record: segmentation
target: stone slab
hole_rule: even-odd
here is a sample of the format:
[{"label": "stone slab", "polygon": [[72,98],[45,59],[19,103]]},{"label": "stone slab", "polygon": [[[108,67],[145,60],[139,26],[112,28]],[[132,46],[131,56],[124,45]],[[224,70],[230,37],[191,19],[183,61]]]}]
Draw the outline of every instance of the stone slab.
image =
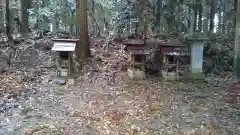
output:
[{"label": "stone slab", "polygon": [[138,70],[128,69],[127,72],[127,74],[130,79],[137,80],[141,80],[145,79],[145,72],[144,71]]},{"label": "stone slab", "polygon": [[71,85],[75,85],[76,84],[76,80],[73,78],[69,78],[68,80],[68,84]]},{"label": "stone slab", "polygon": [[202,73],[188,73],[187,75],[186,73],[185,79],[190,80],[194,80],[192,81],[196,80],[200,80],[204,81],[205,79],[205,75]]}]

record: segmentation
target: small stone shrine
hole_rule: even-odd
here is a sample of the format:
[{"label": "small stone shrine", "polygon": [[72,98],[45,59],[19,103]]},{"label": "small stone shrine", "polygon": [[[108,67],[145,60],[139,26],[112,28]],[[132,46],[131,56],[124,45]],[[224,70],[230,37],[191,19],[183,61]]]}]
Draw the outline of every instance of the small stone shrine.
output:
[{"label": "small stone shrine", "polygon": [[[57,77],[61,77],[66,79],[67,78],[69,83],[71,84],[73,83],[72,81],[74,80],[69,79],[72,75],[73,65],[72,60],[73,52],[75,51],[76,43],[80,40],[78,39],[52,39],[53,43],[54,41],[54,46],[52,47],[52,51],[56,52],[57,54],[55,63],[56,61],[57,71]],[[61,63],[65,61],[69,61],[68,62],[67,66],[65,66]],[[69,82],[71,81],[72,83]]]},{"label": "small stone shrine", "polygon": [[129,59],[130,64],[129,65],[127,73],[129,78],[136,80],[143,80],[145,77],[145,65],[146,55],[149,54],[146,50],[144,42],[142,39],[129,39],[125,41],[124,42],[125,47],[126,45],[126,49],[130,56]]}]

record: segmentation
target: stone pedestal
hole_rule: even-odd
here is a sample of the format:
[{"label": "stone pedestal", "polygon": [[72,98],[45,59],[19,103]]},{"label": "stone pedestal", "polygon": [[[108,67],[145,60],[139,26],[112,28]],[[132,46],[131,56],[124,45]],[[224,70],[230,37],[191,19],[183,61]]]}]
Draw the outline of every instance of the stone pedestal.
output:
[{"label": "stone pedestal", "polygon": [[60,76],[65,77],[69,76],[68,75],[68,69],[61,69],[60,72]]},{"label": "stone pedestal", "polygon": [[182,78],[180,76],[176,75],[176,72],[169,72],[167,73],[166,71],[162,71],[162,75],[164,80],[169,81],[178,81]]},{"label": "stone pedestal", "polygon": [[205,42],[209,39],[205,38],[204,38],[200,36],[195,37],[191,36],[190,38],[189,36],[187,40],[190,42],[191,46],[191,75],[189,75],[190,78],[195,80],[204,79],[205,77],[205,75],[203,73],[203,54]]},{"label": "stone pedestal", "polygon": [[203,66],[203,53],[204,43],[202,42],[193,42],[191,46],[191,72],[194,73],[202,73],[203,69],[202,70]]},{"label": "stone pedestal", "polygon": [[144,71],[132,69],[128,69],[127,73],[129,78],[135,80],[141,80],[145,79],[145,75]]}]

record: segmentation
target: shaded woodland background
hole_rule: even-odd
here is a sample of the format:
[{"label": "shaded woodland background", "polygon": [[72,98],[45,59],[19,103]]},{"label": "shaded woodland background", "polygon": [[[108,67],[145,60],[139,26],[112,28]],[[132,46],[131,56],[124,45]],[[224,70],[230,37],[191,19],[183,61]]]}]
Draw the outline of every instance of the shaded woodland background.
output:
[{"label": "shaded woodland background", "polygon": [[[0,114],[0,134],[33,135],[39,134],[60,135],[89,134],[94,135],[119,134],[131,134],[135,125],[143,135],[159,134],[170,135],[176,134],[227,135],[239,135],[240,130],[239,121],[240,111],[239,84],[229,87],[236,80],[231,77],[235,70],[236,78],[240,79],[240,68],[240,57],[239,53],[240,45],[240,0],[0,0]],[[173,82],[164,82],[157,77],[151,76],[141,83],[132,83],[124,77],[127,69],[128,54],[124,51],[122,41],[130,37],[141,38],[157,38],[164,42],[174,38],[185,39],[189,34],[198,37],[206,37],[210,39],[205,45],[204,52],[204,73],[208,75],[203,82],[187,82],[183,81]],[[62,85],[56,85],[54,79],[56,68],[52,58],[52,38],[79,38],[81,42],[77,43],[77,54],[80,58],[74,58],[74,63],[81,66],[81,74],[76,80],[76,85],[68,86],[64,80]],[[160,58],[155,58],[152,63],[160,63]],[[84,59],[91,56],[89,60]]]},{"label": "shaded woodland background", "polygon": [[[12,34],[21,33],[23,36],[31,32],[36,34],[40,37],[49,35],[55,33],[67,33],[73,37],[80,37],[80,39],[84,39],[82,44],[88,48],[88,38],[80,33],[88,33],[90,37],[106,37],[107,41],[117,38],[118,39],[123,39],[131,35],[143,37],[151,36],[158,37],[162,39],[169,39],[172,37],[183,37],[193,32],[201,32],[205,37],[209,37],[210,41],[205,45],[205,60],[204,67],[206,73],[219,73],[222,71],[233,71],[233,61],[235,37],[239,37],[235,35],[237,27],[236,19],[237,5],[238,0],[147,0],[117,0],[111,1],[103,0],[99,1],[91,0],[86,1],[82,0],[77,1],[73,0],[10,0],[8,4],[3,1],[0,3],[1,7],[0,14],[1,31],[7,34],[10,39]],[[85,26],[88,26],[88,30],[84,29],[80,27],[81,17],[84,21],[84,14],[88,16],[88,20]],[[79,8],[76,3],[76,2],[80,3]],[[238,46],[238,40],[236,40],[236,46]],[[89,53],[88,49],[84,50]]]}]

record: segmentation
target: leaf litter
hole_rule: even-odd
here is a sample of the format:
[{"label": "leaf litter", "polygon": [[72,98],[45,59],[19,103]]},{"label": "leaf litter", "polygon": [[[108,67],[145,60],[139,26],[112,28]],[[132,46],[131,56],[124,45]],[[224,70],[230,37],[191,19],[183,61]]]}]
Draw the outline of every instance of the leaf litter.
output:
[{"label": "leaf litter", "polygon": [[[81,69],[82,73],[78,79],[76,86],[67,86],[61,88],[61,94],[57,93],[58,89],[52,84],[50,75],[53,74],[53,70],[44,68],[45,67],[52,67],[51,63],[41,62],[41,60],[50,61],[50,53],[45,50],[37,49],[39,53],[38,63],[27,65],[31,68],[37,70],[29,70],[24,72],[35,72],[39,69],[38,74],[33,76],[33,80],[24,85],[28,89],[20,94],[18,100],[12,101],[18,103],[18,107],[7,116],[3,112],[0,121],[0,134],[13,134],[38,135],[43,134],[76,135],[80,134],[103,135],[128,135],[140,134],[145,135],[157,134],[170,135],[198,134],[203,135],[207,134],[230,135],[234,135],[240,133],[239,117],[239,103],[237,102],[234,107],[229,104],[224,97],[225,90],[232,82],[231,78],[215,77],[208,77],[210,79],[203,83],[177,82],[165,82],[160,79],[154,78],[149,78],[143,82],[139,83],[129,83],[124,76],[124,72],[127,66],[127,55],[123,50],[122,44],[117,42],[111,42],[107,52],[102,53],[102,47],[105,40],[96,38],[92,40],[91,46],[92,58],[86,61],[84,65]],[[20,85],[16,82],[8,75],[9,79],[2,79],[1,83],[8,82],[11,87],[19,89]],[[28,93],[25,97],[23,93]]]}]

